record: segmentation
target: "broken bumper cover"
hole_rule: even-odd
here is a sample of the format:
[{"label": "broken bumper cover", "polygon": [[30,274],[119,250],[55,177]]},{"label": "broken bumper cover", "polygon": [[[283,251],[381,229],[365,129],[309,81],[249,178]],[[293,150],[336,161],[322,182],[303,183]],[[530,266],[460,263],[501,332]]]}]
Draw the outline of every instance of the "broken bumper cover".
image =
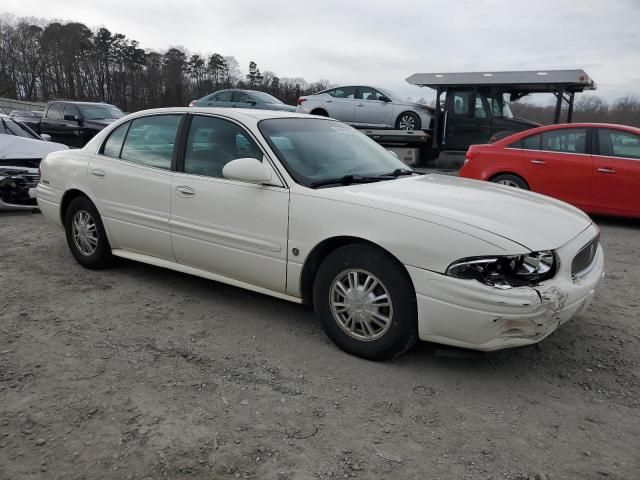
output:
[{"label": "broken bumper cover", "polygon": [[416,288],[419,319],[419,337],[423,340],[478,350],[487,351],[533,344],[543,339],[568,320],[585,311],[592,299],[596,288],[603,277],[604,255],[600,244],[589,268],[578,277],[571,275],[571,261],[579,251],[597,235],[597,228],[592,225],[571,241],[555,251],[559,259],[559,269],[554,277],[534,287],[516,287],[505,290],[500,290],[473,280],[462,280],[414,267],[407,267]]}]

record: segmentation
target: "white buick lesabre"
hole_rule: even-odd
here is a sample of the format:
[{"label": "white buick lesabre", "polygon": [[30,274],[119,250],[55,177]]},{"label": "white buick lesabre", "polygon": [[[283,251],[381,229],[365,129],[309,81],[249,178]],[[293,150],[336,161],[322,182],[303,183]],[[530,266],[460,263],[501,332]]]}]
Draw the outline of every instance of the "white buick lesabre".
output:
[{"label": "white buick lesabre", "polygon": [[42,163],[37,195],[39,207],[46,217],[64,227],[70,252],[81,265],[94,269],[106,267],[117,256],[185,272],[300,303],[312,304],[329,337],[342,349],[365,358],[384,359],[404,352],[418,339],[486,351],[538,342],[566,321],[586,309],[603,274],[603,256],[597,228],[584,213],[564,203],[534,193],[495,184],[436,175],[419,175],[363,134],[339,121],[285,112],[204,108],[169,108],[141,112],[124,117],[101,132],[82,149],[50,153]]}]

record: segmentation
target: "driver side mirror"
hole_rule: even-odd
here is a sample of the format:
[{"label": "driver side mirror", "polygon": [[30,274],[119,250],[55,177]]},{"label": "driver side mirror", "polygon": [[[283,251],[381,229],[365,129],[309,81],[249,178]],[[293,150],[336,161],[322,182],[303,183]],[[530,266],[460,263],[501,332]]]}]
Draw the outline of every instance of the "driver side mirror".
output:
[{"label": "driver side mirror", "polygon": [[391,99],[389,97],[382,95],[378,97],[378,100],[382,101],[386,103],[392,102],[391,101]]},{"label": "driver side mirror", "polygon": [[43,139],[41,140],[47,141],[51,141],[51,136],[48,134],[42,134],[39,136]]},{"label": "driver side mirror", "polygon": [[272,171],[260,161],[254,158],[241,158],[230,161],[224,166],[222,171],[223,177],[230,180],[234,180],[258,184],[262,184],[270,182],[272,178]]}]

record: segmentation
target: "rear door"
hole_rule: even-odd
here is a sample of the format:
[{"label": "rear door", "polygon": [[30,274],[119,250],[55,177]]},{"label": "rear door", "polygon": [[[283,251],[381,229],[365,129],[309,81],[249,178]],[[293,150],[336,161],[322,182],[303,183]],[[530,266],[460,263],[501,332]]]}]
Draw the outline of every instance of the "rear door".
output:
[{"label": "rear door", "polygon": [[70,146],[79,147],[83,147],[83,140],[81,136],[80,118],[81,118],[80,112],[76,106],[72,104],[64,104],[63,113],[63,117],[61,121],[61,126],[60,135],[64,140],[61,142]]},{"label": "rear door", "polygon": [[596,153],[593,158],[593,176],[591,200],[594,211],[616,215],[629,215],[640,216],[640,135],[621,130],[609,128],[598,128],[595,141]]},{"label": "rear door", "polygon": [[339,87],[327,93],[331,96],[324,101],[324,106],[331,117],[347,123],[354,123],[355,119],[355,99],[356,87]]},{"label": "rear door", "polygon": [[526,162],[528,169],[528,179],[531,190],[562,200],[584,209],[588,209],[592,174],[591,137],[591,129],[583,128],[565,128],[546,131],[542,133],[525,138],[522,143],[530,149],[525,154]]},{"label": "rear door", "polygon": [[171,167],[174,157],[175,141],[183,115],[172,114],[139,117],[118,127],[110,134],[98,154],[93,155],[88,172],[88,179],[97,201],[98,208],[112,240],[112,247],[172,261],[174,261],[169,228],[171,181],[172,176]]},{"label": "rear door", "polygon": [[355,113],[355,119],[353,123],[364,126],[380,126],[384,127],[392,125],[393,106],[391,102],[384,102],[378,99],[384,96],[380,91],[370,87],[358,87],[356,92]]}]

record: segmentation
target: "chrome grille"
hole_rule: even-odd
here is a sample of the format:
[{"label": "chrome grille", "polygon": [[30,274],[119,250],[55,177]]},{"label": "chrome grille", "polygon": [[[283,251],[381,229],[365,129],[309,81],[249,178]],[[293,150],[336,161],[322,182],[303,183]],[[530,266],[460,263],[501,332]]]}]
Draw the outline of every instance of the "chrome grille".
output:
[{"label": "chrome grille", "polygon": [[573,276],[579,276],[589,269],[593,262],[596,254],[599,242],[599,234],[580,250],[573,259],[571,267],[571,272]]}]

